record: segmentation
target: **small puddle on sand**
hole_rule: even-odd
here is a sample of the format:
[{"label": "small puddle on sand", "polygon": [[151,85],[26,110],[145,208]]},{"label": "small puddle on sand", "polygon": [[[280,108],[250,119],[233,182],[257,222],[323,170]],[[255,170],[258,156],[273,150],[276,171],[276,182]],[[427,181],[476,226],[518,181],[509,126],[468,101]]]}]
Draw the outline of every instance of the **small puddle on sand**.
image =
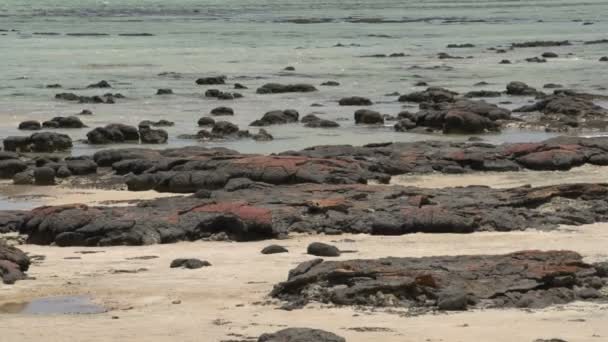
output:
[{"label": "small puddle on sand", "polygon": [[0,305],[0,314],[31,314],[44,315],[67,314],[77,315],[80,314],[95,314],[107,312],[107,309],[92,302],[90,298],[86,296],[58,296],[56,297],[48,297],[35,299],[29,302],[11,303]]}]

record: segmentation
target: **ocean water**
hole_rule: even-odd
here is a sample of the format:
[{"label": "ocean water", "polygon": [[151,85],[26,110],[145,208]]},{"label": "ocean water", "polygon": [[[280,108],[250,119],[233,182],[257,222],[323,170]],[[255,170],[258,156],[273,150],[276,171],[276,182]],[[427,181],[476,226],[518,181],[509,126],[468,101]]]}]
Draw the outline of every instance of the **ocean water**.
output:
[{"label": "ocean water", "polygon": [[[176,125],[167,129],[170,135],[169,147],[196,144],[227,146],[245,152],[269,153],[321,144],[361,144],[384,141],[412,141],[430,139],[464,139],[468,137],[395,133],[391,127],[356,127],[352,117],[356,108],[338,106],[336,101],[345,96],[367,96],[375,102],[371,109],[394,115],[405,108],[391,92],[406,93],[421,89],[413,86],[419,80],[461,92],[477,89],[474,84],[481,81],[490,83],[482,89],[502,90],[509,81],[520,80],[540,89],[544,83],[558,83],[577,90],[606,94],[606,63],[597,62],[600,57],[608,54],[608,44],[584,45],[584,41],[608,38],[608,0],[535,0],[529,1],[499,0],[379,0],[287,0],[174,0],[1,0],[0,5],[0,137],[30,134],[16,129],[19,122],[28,119],[46,120],[56,116],[74,115],[87,107],[95,115],[80,117],[90,128],[116,122],[136,125],[140,120],[173,120]],[[234,107],[236,116],[224,118],[246,129],[249,123],[270,110],[293,108],[302,114],[317,113],[324,118],[341,121],[338,129],[308,129],[299,124],[272,126],[267,129],[276,139],[270,142],[238,141],[206,142],[178,139],[177,134],[196,134],[198,119],[219,105]],[[83,95],[101,95],[106,89],[86,89],[86,85],[104,79],[114,86],[110,91],[123,93],[127,98],[112,105],[77,104],[53,99],[56,93],[67,91]],[[267,82],[314,84],[320,91],[304,94],[256,95],[254,89]],[[506,130],[484,137],[491,142],[541,140],[553,135],[545,132]],[[571,40],[573,46],[517,49],[500,55],[489,49],[532,40]],[[204,91],[212,87],[228,92],[236,81],[248,86],[249,90],[237,90],[246,97],[232,101],[222,101],[203,97]],[[228,78],[227,86],[196,86],[196,77],[225,74]],[[524,58],[537,56],[546,51],[556,52],[561,56],[542,64],[524,62]],[[507,108],[517,107],[530,98],[488,98],[488,102],[513,101]],[[100,148],[77,142],[73,154],[90,153]],[[405,53],[403,58],[361,58],[367,54]],[[443,60],[436,58],[439,51],[470,58]],[[88,130],[62,130],[76,139],[83,139]],[[449,43],[472,43],[475,48],[447,49]],[[155,96],[157,88],[173,88],[174,96]],[[330,80],[340,81],[341,87],[319,87],[320,83]],[[64,89],[46,89],[47,84],[61,83]],[[103,36],[74,36],[75,33],[103,33]],[[158,76],[163,72],[179,73],[177,78]],[[510,59],[514,65],[499,65],[501,59]],[[282,71],[287,66],[296,67],[295,73]],[[123,36],[145,32],[149,36]],[[324,107],[310,107],[314,102]]]}]

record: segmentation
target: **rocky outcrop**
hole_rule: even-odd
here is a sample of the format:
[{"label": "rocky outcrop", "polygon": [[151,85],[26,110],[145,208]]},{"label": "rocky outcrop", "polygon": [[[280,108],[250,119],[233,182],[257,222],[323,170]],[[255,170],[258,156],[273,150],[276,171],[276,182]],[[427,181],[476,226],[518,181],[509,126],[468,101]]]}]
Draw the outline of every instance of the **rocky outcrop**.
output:
[{"label": "rocky outcrop", "polygon": [[394,128],[398,131],[406,131],[418,127],[426,127],[435,130],[439,130],[446,134],[453,133],[482,133],[500,130],[500,120],[505,120],[510,118],[510,111],[482,101],[475,101],[462,99],[454,102],[450,102],[434,103],[430,104],[426,103],[420,106],[421,110],[414,114],[410,114],[406,117],[400,114],[400,118],[409,120],[408,122],[400,123]]},{"label": "rocky outcrop", "polygon": [[0,278],[4,284],[14,284],[16,281],[26,279],[25,273],[28,269],[30,265],[30,260],[28,256],[16,247],[9,246],[0,239]]},{"label": "rocky outcrop", "polygon": [[290,271],[287,281],[277,284],[272,292],[272,296],[289,302],[289,308],[302,306],[313,301],[338,305],[407,308],[413,313],[423,313],[436,310],[447,311],[459,311],[471,308],[539,308],[581,300],[592,301],[606,300],[606,295],[598,291],[608,280],[606,263],[586,264],[578,253],[567,251],[522,251],[503,255],[453,256],[413,258],[387,258],[366,260],[328,261],[317,259],[305,262]]},{"label": "rocky outcrop", "polygon": [[580,94],[569,92],[563,92],[558,90],[555,95],[545,96],[532,105],[527,105],[514,110],[516,112],[522,112],[526,113],[535,112],[539,112],[542,114],[539,118],[533,116],[524,118],[527,124],[539,126],[551,131],[567,131],[571,129],[605,129],[608,125],[608,109],[595,104],[587,94]]},{"label": "rocky outcrop", "polygon": [[60,246],[133,245],[164,243],[187,240],[211,239],[218,234],[233,240],[242,241],[277,238],[292,233],[304,233],[398,235],[414,233],[469,233],[479,231],[519,231],[527,228],[542,229],[553,229],[561,225],[577,225],[608,221],[608,186],[601,184],[574,184],[533,188],[494,189],[478,186],[438,189],[424,189],[411,187],[353,184],[312,184],[278,185],[242,177],[230,179],[223,187],[212,190],[210,182],[224,183],[221,174],[200,172],[187,173],[156,186],[170,188],[174,191],[200,189],[194,196],[156,199],[122,207],[91,207],[80,205],[38,208],[21,217],[14,217],[21,233],[28,235],[28,242],[36,244],[56,244]]}]

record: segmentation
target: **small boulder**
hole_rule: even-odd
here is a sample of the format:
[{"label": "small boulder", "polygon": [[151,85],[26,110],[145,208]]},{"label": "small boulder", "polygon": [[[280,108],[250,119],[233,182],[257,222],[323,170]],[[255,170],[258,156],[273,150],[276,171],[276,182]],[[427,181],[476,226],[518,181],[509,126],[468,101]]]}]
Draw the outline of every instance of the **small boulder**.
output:
[{"label": "small boulder", "polygon": [[216,116],[225,116],[234,115],[234,111],[233,109],[228,107],[220,106],[221,107],[217,107],[211,110],[210,114]]},{"label": "small boulder", "polygon": [[264,129],[259,129],[258,133],[253,135],[252,138],[253,139],[256,141],[271,141],[274,139],[273,136]]},{"label": "small boulder", "polygon": [[340,83],[335,81],[328,81],[321,83],[321,86],[340,86]]},{"label": "small boulder", "polygon": [[250,126],[266,126],[280,124],[285,124],[290,123],[297,122],[299,118],[299,114],[296,110],[287,110],[280,111],[280,110],[266,112],[262,118],[251,123]]},{"label": "small boulder", "polygon": [[226,77],[224,76],[215,76],[211,77],[206,77],[200,78],[196,80],[196,84],[201,85],[216,85],[225,84]]},{"label": "small boulder", "polygon": [[203,117],[198,120],[198,126],[212,126],[215,124],[215,120],[213,118],[207,117]]},{"label": "small boulder", "polygon": [[354,97],[349,97],[343,98],[339,101],[339,105],[344,106],[366,106],[371,105],[373,104],[371,100],[367,98],[356,96],[352,96]]},{"label": "small boulder", "polygon": [[40,130],[42,127],[40,123],[40,122],[33,120],[29,120],[27,121],[21,122],[18,127],[19,130]]},{"label": "small boulder", "polygon": [[87,88],[111,88],[111,85],[106,81],[104,80],[100,81],[100,82],[88,85]]},{"label": "small boulder", "polygon": [[211,133],[215,135],[223,136],[235,134],[239,132],[239,130],[238,126],[230,122],[226,121],[219,121],[214,124]]},{"label": "small boulder", "polygon": [[361,110],[357,110],[354,114],[355,123],[358,124],[382,124],[384,123],[384,119],[382,115],[378,112],[370,110],[364,109],[359,109]]},{"label": "small boulder", "polygon": [[277,245],[271,245],[266,247],[260,252],[263,254],[273,254],[284,253],[288,253],[288,250],[285,248],[281,246]]},{"label": "small boulder", "polygon": [[142,144],[162,144],[167,143],[168,139],[168,134],[166,130],[160,129],[153,129],[144,127],[139,129],[139,133]]},{"label": "small boulder", "polygon": [[318,242],[314,242],[309,245],[307,249],[307,253],[311,255],[317,256],[328,257],[337,257],[341,255],[340,251],[337,247],[327,244]]},{"label": "small boulder", "polygon": [[309,84],[286,84],[272,83],[268,83],[257,89],[257,94],[273,94],[280,93],[301,92],[313,92],[317,90],[315,87]]},{"label": "small boulder", "polygon": [[212,265],[207,261],[203,261],[199,259],[193,258],[179,258],[173,260],[170,265],[170,268],[177,268],[198,269],[204,267],[208,267]]},{"label": "small boulder", "polygon": [[173,94],[173,90],[168,88],[161,88],[163,89],[158,89],[156,95],[169,95]]},{"label": "small boulder", "polygon": [[49,167],[39,167],[34,169],[34,180],[36,185],[55,185],[55,171],[53,168]]}]

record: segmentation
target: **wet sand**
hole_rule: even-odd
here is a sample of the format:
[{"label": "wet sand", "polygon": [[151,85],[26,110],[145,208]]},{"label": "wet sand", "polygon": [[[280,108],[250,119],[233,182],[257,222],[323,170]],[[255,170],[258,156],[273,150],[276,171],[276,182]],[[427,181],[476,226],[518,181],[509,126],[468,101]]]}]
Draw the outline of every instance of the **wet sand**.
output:
[{"label": "wet sand", "polygon": [[567,171],[530,171],[530,170],[511,172],[477,172],[469,174],[441,174],[441,173],[426,175],[406,175],[396,176],[391,179],[391,184],[396,185],[414,186],[426,188],[463,187],[474,185],[483,185],[495,188],[507,188],[528,185],[535,187],[571,183],[603,183],[608,182],[608,174],[605,167],[590,165],[586,165]]},{"label": "wet sand", "polygon": [[[0,287],[0,303],[30,300],[34,298],[63,295],[90,295],[97,302],[109,308],[109,312],[101,314],[40,316],[19,314],[1,315],[3,340],[12,341],[36,341],[51,336],[58,341],[78,340],[95,341],[206,341],[241,340],[246,336],[255,337],[262,333],[298,326],[324,329],[341,335],[351,342],[376,341],[400,342],[409,341],[532,341],[538,338],[560,338],[570,341],[600,341],[608,337],[608,304],[575,303],[542,310],[490,310],[408,317],[379,310],[373,312],[351,308],[319,308],[318,304],[292,311],[276,310],[281,304],[266,297],[274,284],[285,279],[288,271],[300,262],[311,259],[305,252],[307,244],[314,241],[334,242],[342,250],[357,250],[351,254],[343,254],[339,259],[470,254],[495,254],[527,249],[570,249],[578,251],[590,262],[608,258],[605,247],[608,241],[608,224],[603,223],[546,232],[528,231],[524,232],[459,234],[418,234],[396,237],[386,237],[359,235],[325,236],[296,236],[287,240],[244,243],[214,242],[200,242],[131,247],[66,248],[26,245],[20,247],[32,255],[45,255],[47,259],[33,266],[28,274],[37,280],[19,282],[15,285]],[[194,257],[211,262],[213,266],[196,270],[169,269],[170,261],[179,257]],[[291,251],[287,254],[262,255],[259,250],[272,243],[284,245]],[[130,258],[151,255],[159,257],[147,260],[126,260]],[[349,328],[371,328],[376,331],[358,332]],[[82,250],[102,252],[93,254],[75,253]],[[82,259],[64,259],[77,256]]]},{"label": "wet sand", "polygon": [[116,190],[110,190],[94,188],[76,188],[65,186],[49,186],[13,185],[11,181],[0,182],[0,209],[26,210],[45,205],[60,205],[76,203],[80,203],[90,205],[120,206],[128,204],[138,200],[144,200],[162,197],[181,196],[180,194],[166,193],[159,193],[155,191],[147,191],[135,192]]}]

